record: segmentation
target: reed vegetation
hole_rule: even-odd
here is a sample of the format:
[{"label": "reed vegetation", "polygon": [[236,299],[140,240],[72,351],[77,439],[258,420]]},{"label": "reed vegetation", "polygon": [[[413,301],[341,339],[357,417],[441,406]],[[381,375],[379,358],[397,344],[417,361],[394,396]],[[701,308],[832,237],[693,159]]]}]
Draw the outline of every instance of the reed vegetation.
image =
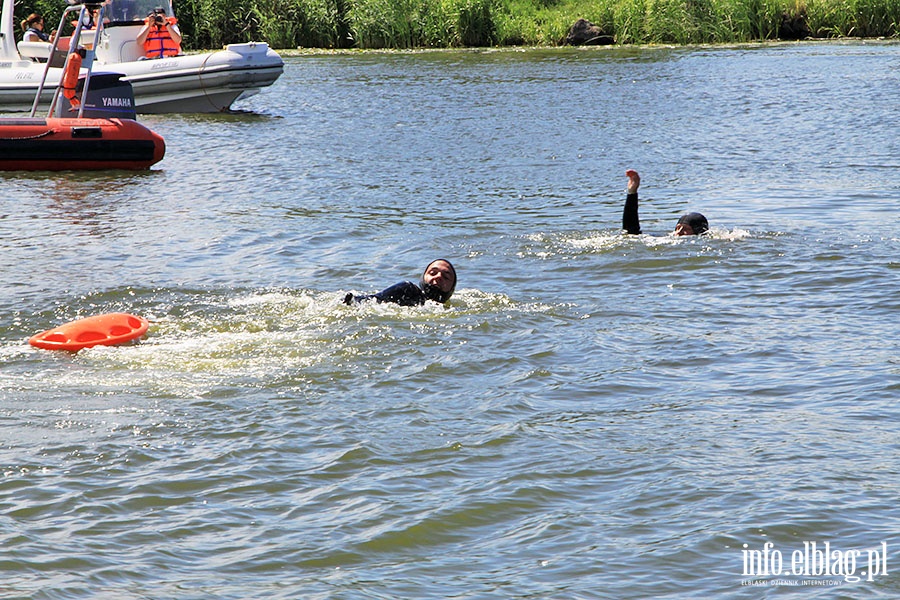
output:
[{"label": "reed vegetation", "polygon": [[[188,49],[216,48],[228,43],[263,39],[276,48],[443,48],[524,45],[549,46],[562,44],[571,25],[579,18],[587,19],[613,38],[617,44],[658,44],[729,43],[765,40],[844,37],[897,37],[900,26],[900,0],[176,0],[176,10]],[[50,22],[59,15],[59,0],[34,0],[33,7],[21,2],[16,9],[18,21],[33,10],[44,13]]]}]

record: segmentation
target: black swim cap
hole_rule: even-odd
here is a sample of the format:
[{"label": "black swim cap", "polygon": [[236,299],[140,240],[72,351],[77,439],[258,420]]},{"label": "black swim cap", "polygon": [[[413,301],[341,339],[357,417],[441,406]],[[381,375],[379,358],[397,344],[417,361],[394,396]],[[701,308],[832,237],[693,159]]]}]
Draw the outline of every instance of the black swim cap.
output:
[{"label": "black swim cap", "polygon": [[[457,277],[455,269],[451,262],[446,259],[436,259],[427,265],[420,280],[420,286],[428,299],[442,303],[448,302],[455,290],[457,282]],[[453,283],[451,288],[448,292],[444,292],[435,286],[425,283],[424,277],[430,267],[437,262],[444,262],[448,265],[453,276]]]},{"label": "black swim cap", "polygon": [[695,235],[703,234],[709,230],[709,225],[705,216],[700,213],[693,212],[681,216],[677,224],[683,224],[691,227],[692,230]]}]

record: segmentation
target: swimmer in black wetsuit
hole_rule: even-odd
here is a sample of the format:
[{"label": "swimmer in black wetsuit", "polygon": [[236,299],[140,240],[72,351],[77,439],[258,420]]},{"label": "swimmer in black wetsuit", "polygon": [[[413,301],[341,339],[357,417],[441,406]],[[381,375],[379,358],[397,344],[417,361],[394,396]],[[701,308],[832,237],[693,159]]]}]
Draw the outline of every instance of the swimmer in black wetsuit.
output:
[{"label": "swimmer in black wetsuit", "polygon": [[416,306],[423,305],[429,300],[444,304],[448,302],[455,289],[457,280],[455,270],[452,264],[447,259],[438,259],[430,263],[426,268],[418,284],[408,281],[401,282],[391,286],[375,294],[358,296],[348,293],[342,301],[348,305],[371,299],[379,303],[386,302],[396,303],[402,306]]},{"label": "swimmer in black wetsuit", "polygon": [[[623,215],[623,228],[627,234],[640,235],[641,231],[638,213],[638,189],[640,182],[639,174],[634,170],[629,169],[625,172],[628,179],[626,200]],[[677,236],[690,235],[700,235],[709,231],[709,225],[705,216],[700,213],[692,212],[681,216],[673,233]]]}]

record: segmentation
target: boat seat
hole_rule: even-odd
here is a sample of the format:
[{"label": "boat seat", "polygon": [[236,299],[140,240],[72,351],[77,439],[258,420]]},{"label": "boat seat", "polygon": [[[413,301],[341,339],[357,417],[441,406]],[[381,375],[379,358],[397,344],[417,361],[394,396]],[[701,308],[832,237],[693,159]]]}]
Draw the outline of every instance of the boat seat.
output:
[{"label": "boat seat", "polygon": [[50,52],[51,44],[46,42],[33,42],[19,41],[17,44],[17,49],[21,57],[32,60],[34,62],[47,62]]}]

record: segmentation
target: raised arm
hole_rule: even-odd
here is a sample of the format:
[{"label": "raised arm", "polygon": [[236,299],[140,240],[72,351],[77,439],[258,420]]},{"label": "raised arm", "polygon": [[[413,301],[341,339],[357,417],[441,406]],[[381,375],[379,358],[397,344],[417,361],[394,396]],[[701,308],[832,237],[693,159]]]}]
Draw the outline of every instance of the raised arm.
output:
[{"label": "raised arm", "polygon": [[179,46],[182,44],[183,37],[177,25],[172,22],[167,20],[164,25],[169,33],[174,43]]},{"label": "raised arm", "polygon": [[636,170],[629,169],[625,172],[628,178],[627,193],[623,214],[623,228],[627,234],[631,234],[636,235],[641,233],[638,211],[638,190],[640,182],[640,177]]},{"label": "raised arm", "polygon": [[149,33],[151,25],[150,19],[148,18],[143,26],[139,31],[136,38],[136,43],[139,48],[143,51],[143,47]]}]

